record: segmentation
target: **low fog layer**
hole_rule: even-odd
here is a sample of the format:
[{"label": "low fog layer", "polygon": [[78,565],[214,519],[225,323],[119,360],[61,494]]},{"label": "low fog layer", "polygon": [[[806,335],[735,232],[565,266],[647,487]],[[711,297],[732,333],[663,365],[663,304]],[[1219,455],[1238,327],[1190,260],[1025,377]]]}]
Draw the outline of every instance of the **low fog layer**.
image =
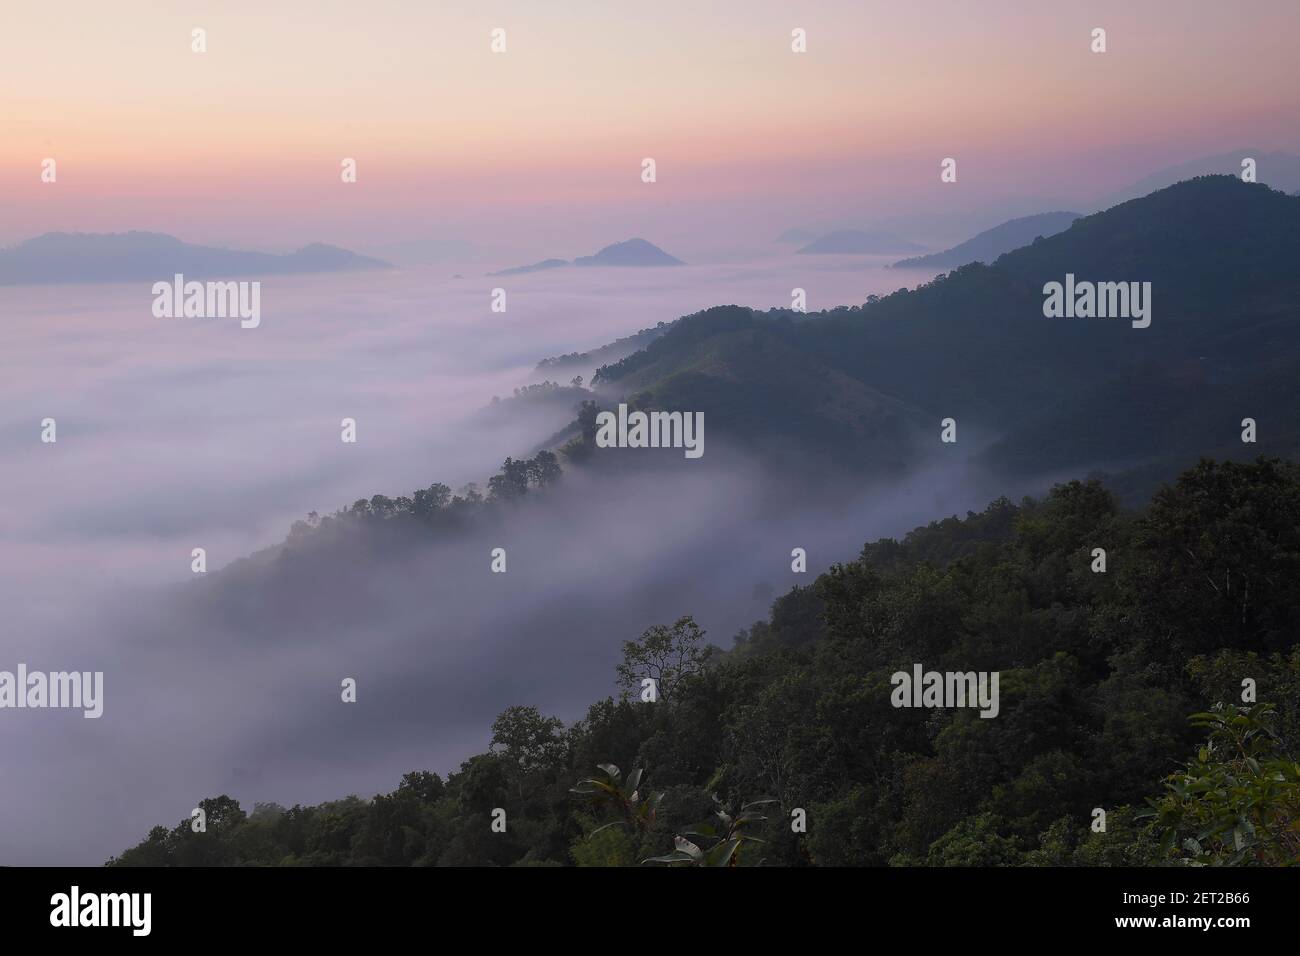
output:
[{"label": "low fog layer", "polygon": [[[584,270],[561,275],[454,279],[430,269],[337,276],[263,278],[261,327],[241,330],[238,319],[154,319],[149,283],[0,288],[6,345],[0,357],[0,446],[7,493],[0,507],[0,577],[22,589],[53,579],[87,585],[185,579],[192,547],[206,547],[213,568],[280,540],[291,522],[314,509],[326,514],[365,495],[406,493],[437,480],[453,486],[487,478],[506,455],[520,455],[572,417],[561,407],[532,416],[517,408],[514,426],[493,415],[490,429],[474,418],[493,397],[547,377],[533,370],[541,358],[599,346],[645,327],[720,303],[789,307],[792,287],[805,288],[810,310],[854,303],[926,277],[881,270],[879,260],[835,256],[810,264],[790,256],[743,266]],[[40,443],[40,422],[48,417],[58,420],[58,444]],[[346,416],[358,421],[358,443],[342,444],[339,422]],[[492,288],[505,288],[507,312],[491,312]],[[549,372],[564,381],[583,368]]]},{"label": "low fog layer", "polygon": [[[610,692],[621,644],[651,625],[692,613],[719,646],[767,611],[772,596],[857,553],[864,542],[1022,490],[991,485],[959,462],[928,466],[897,487],[861,487],[837,502],[816,487],[772,488],[764,471],[706,431],[705,458],[650,473],[598,477],[573,469],[542,499],[514,509],[506,523],[431,541],[410,554],[372,557],[332,554],[307,576],[250,578],[241,567],[198,578],[189,571],[190,548],[207,547],[211,570],[282,539],[292,520],[378,493],[407,494],[432,482],[483,481],[507,454],[522,455],[569,416],[560,406],[482,425],[483,404],[537,378],[531,367],[543,356],[586,348],[716,302],[787,306],[793,285],[807,287],[811,306],[853,303],[895,287],[896,277],[830,263],[819,269],[777,263],[775,269],[679,269],[521,278],[508,283],[508,312],[489,311],[491,279],[453,280],[420,272],[264,282],[262,328],[242,331],[236,320],[152,319],[147,290],[128,285],[3,292],[11,342],[0,387],[7,492],[0,529],[0,596],[9,612],[0,669],[104,670],[104,717],[89,721],[77,711],[0,712],[0,863],[97,863],[141,839],[150,826],[184,819],[200,798],[219,794],[288,805],[390,790],[408,769],[450,770],[487,746],[491,719],[509,704],[533,704],[570,722]],[[340,443],[338,421],[357,418],[358,445]],[[58,419],[58,444],[40,444],[39,421]],[[809,574],[790,573],[793,547],[809,550]],[[507,548],[507,574],[488,570],[492,547]],[[339,701],[344,676],[358,679],[358,703]]]}]

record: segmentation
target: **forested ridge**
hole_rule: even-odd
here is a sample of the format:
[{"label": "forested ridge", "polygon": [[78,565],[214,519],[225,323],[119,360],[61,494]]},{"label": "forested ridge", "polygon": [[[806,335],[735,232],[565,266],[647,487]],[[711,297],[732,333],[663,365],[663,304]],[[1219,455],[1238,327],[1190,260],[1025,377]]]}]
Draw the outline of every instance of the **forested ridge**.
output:
[{"label": "forested ridge", "polygon": [[[288,809],[265,803],[246,810],[225,795],[203,800],[207,828],[158,826],[110,865],[1035,865],[1282,864],[1300,861],[1300,468],[1264,457],[1252,463],[1202,461],[1138,510],[1126,510],[1100,481],[1062,483],[1041,500],[1007,501],[865,545],[861,554],[774,601],[770,616],[738,634],[727,651],[712,647],[686,608],[663,607],[665,623],[626,643],[615,679],[622,693],[598,701],[571,727],[522,702],[496,719],[487,749],[445,776],[422,769],[405,775],[392,793]],[[906,709],[891,704],[891,675],[920,663],[928,670],[1000,672],[1001,702],[994,720],[968,708]],[[544,456],[504,471],[491,498],[515,496],[559,478],[553,457]],[[367,521],[424,516],[432,524],[450,507],[448,490],[435,485],[428,496],[359,516]],[[658,700],[641,701],[645,677],[657,680]]]},{"label": "forested ridge", "polygon": [[[1001,256],[989,264],[971,262],[918,287],[813,314],[720,305],[679,319],[641,350],[598,369],[592,381],[603,408],[624,400],[639,408],[702,410],[713,435],[724,435],[759,455],[771,467],[824,471],[828,463],[887,478],[909,473],[927,456],[942,418],[954,417],[967,441],[978,435],[993,440],[980,459],[1007,477],[1081,475],[1101,466],[1114,476],[1111,487],[1133,506],[1202,456],[1247,460],[1260,453],[1293,459],[1300,453],[1300,344],[1294,307],[1300,292],[1300,206],[1295,197],[1229,176],[1203,176],[1076,220],[1069,228]],[[1124,320],[1044,318],[1044,284],[1069,274],[1081,279],[1151,283],[1151,327],[1135,330]],[[1238,436],[1245,416],[1263,423],[1256,444],[1244,447]],[[603,465],[616,456],[594,455]]]}]

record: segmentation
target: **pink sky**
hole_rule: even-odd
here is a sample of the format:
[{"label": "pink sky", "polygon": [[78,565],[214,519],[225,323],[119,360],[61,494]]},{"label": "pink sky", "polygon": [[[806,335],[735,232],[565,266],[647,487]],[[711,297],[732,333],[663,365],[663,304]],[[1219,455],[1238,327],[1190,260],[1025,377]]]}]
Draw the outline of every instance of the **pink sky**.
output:
[{"label": "pink sky", "polygon": [[[1294,0],[1262,0],[1243,12],[1209,0],[1053,4],[1030,0],[865,2],[457,3],[317,0],[77,3],[12,5],[0,31],[0,244],[52,230],[158,229],[195,241],[278,247],[320,240],[358,247],[397,240],[452,238],[579,251],[637,233],[663,241],[716,231],[866,223],[893,216],[998,207],[1005,198],[1084,201],[1169,164],[1243,147],[1300,151],[1300,16]],[[937,163],[947,155],[959,159],[959,183],[941,187]],[[658,183],[640,182],[640,161],[648,155],[658,162]],[[358,160],[359,182],[339,182],[343,157]],[[1092,28],[1107,29],[1108,53],[1089,52]],[[40,183],[41,160],[58,161],[58,183]],[[507,53],[490,52],[492,28],[506,29]],[[208,52],[191,52],[191,29],[206,29]],[[791,53],[790,33],[807,30],[808,53]]]}]

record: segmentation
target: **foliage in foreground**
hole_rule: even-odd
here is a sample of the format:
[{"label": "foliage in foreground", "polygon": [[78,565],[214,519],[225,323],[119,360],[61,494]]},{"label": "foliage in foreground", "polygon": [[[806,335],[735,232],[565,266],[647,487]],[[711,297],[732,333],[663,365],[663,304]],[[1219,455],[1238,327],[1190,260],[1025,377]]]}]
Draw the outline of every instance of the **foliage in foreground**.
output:
[{"label": "foliage in foreground", "polygon": [[[447,776],[411,772],[392,793],[288,809],[259,803],[249,815],[227,796],[204,801],[208,830],[159,827],[111,863],[121,865],[626,865],[720,862],[730,865],[1278,865],[1298,862],[1300,704],[1300,477],[1290,464],[1264,460],[1248,465],[1203,461],[1137,513],[1124,512],[1098,482],[1069,482],[1040,501],[996,501],[984,510],[866,545],[859,556],[775,601],[770,617],[743,631],[726,654],[711,649],[689,616],[628,643],[618,677],[625,695],[598,701],[571,727],[526,706],[509,707],[494,723],[490,747]],[[967,709],[894,709],[889,676],[916,663],[941,671],[996,670],[1001,673],[1001,711],[993,720]],[[633,696],[643,677],[665,677],[667,694],[651,705]],[[489,828],[496,807],[507,813],[506,833]],[[1107,551],[1106,573],[1093,572],[1097,547]],[[764,793],[761,813],[744,801]],[[1259,702],[1242,698],[1248,678]],[[1105,830],[1092,829],[1101,809]],[[803,810],[806,832],[793,825]]]},{"label": "foliage in foreground", "polygon": [[1196,865],[1240,865],[1246,862],[1279,865],[1300,862],[1300,762],[1279,755],[1280,741],[1272,727],[1273,704],[1263,704],[1255,708],[1218,704],[1210,711],[1193,715],[1193,725],[1209,730],[1207,742],[1185,769],[1170,776],[1162,799],[1152,801],[1148,816],[1154,818],[1166,849],[1178,843],[1187,855],[1186,861]]}]

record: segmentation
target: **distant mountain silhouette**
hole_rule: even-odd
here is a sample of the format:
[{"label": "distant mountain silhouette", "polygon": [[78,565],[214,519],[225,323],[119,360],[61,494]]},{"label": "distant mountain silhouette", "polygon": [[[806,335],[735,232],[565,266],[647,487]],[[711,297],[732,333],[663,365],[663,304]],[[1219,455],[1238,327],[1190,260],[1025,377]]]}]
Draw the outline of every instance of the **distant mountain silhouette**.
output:
[{"label": "distant mountain silhouette", "polygon": [[633,238],[628,240],[607,246],[592,256],[580,257],[574,260],[574,265],[581,266],[671,266],[684,264],[682,261],[668,254],[658,247],[641,238]]},{"label": "distant mountain silhouette", "polygon": [[1300,189],[1300,157],[1281,152],[1270,153],[1256,148],[1245,148],[1231,152],[1197,159],[1157,171],[1130,185],[1103,198],[1096,208],[1100,210],[1134,198],[1139,198],[1178,182],[1208,175],[1231,175],[1239,178],[1242,172],[1242,160],[1248,157],[1256,160],[1256,173],[1258,182],[1286,192],[1293,192]]},{"label": "distant mountain silhouette", "polygon": [[1081,214],[1073,212],[1049,212],[1013,219],[987,230],[943,252],[905,259],[895,263],[893,268],[940,269],[953,268],[973,262],[992,262],[1003,254],[1030,243],[1036,238],[1054,235],[1067,229]]},{"label": "distant mountain silhouette", "polygon": [[216,248],[186,243],[168,234],[134,231],[123,233],[47,233],[0,252],[0,285],[153,280],[164,279],[181,272],[188,278],[220,277],[329,272],[390,268],[388,263],[325,244],[312,244],[286,255]]},{"label": "distant mountain silhouette", "polygon": [[826,234],[798,250],[798,254],[883,254],[914,251],[919,252],[926,251],[924,247],[887,232],[855,230],[842,230]]},{"label": "distant mountain silhouette", "polygon": [[487,274],[491,276],[505,276],[525,274],[554,269],[570,265],[585,267],[596,266],[627,267],[650,267],[683,265],[684,263],[644,239],[634,238],[606,246],[591,256],[578,257],[571,263],[563,259],[549,258],[532,264],[508,268]]},{"label": "distant mountain silhouette", "polygon": [[552,269],[569,265],[568,260],[553,258],[549,258],[533,264],[509,268],[490,273],[491,276],[505,276],[530,273]]},{"label": "distant mountain silhouette", "polygon": [[816,234],[803,229],[795,228],[785,230],[773,241],[780,244],[787,244],[803,246],[813,241],[817,238]]}]

